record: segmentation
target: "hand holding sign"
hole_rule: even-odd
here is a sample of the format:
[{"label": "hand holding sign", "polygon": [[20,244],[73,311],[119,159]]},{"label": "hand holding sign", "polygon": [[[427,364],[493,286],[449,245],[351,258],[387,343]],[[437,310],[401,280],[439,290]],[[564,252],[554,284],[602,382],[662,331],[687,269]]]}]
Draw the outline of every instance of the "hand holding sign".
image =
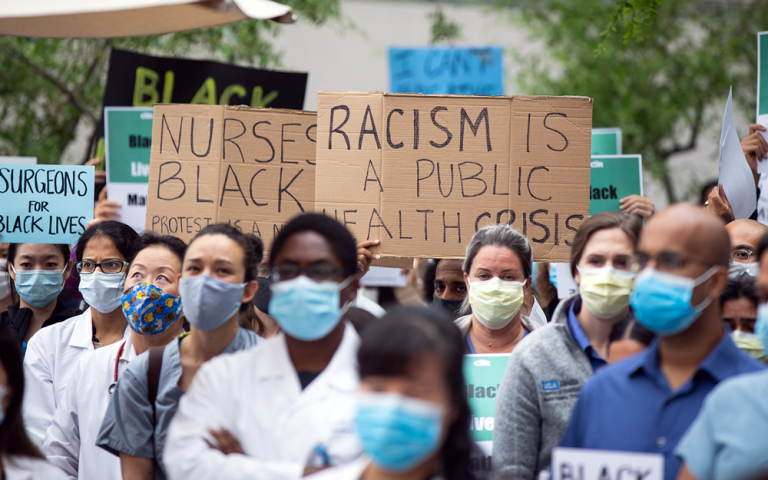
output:
[{"label": "hand holding sign", "polygon": [[655,211],[653,202],[649,199],[640,195],[631,195],[621,199],[620,202],[621,206],[620,207],[623,212],[636,214],[641,216],[645,220],[649,219]]},{"label": "hand holding sign", "polygon": [[705,208],[719,216],[724,220],[726,224],[729,223],[735,219],[731,205],[727,197],[722,183],[711,191]]},{"label": "hand holding sign", "polygon": [[768,169],[768,162],[762,161],[768,158],[768,142],[760,132],[765,132],[767,128],[758,124],[751,124],[749,128],[749,135],[741,141],[741,146],[747,161],[755,178],[756,186],[759,180],[759,174]]}]

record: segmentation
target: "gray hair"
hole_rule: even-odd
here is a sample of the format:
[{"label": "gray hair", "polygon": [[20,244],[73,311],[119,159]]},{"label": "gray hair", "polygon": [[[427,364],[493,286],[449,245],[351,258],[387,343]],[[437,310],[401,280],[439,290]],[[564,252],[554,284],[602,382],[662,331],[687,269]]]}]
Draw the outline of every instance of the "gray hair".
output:
[{"label": "gray hair", "polygon": [[[533,257],[531,244],[522,234],[508,224],[497,224],[484,227],[477,231],[468,244],[464,261],[462,267],[463,272],[468,276],[474,260],[480,249],[486,246],[498,246],[507,248],[517,255],[523,268],[523,272],[525,279],[529,278],[532,272]],[[460,314],[465,315],[469,314],[471,311],[469,303],[469,294],[460,308]]]}]

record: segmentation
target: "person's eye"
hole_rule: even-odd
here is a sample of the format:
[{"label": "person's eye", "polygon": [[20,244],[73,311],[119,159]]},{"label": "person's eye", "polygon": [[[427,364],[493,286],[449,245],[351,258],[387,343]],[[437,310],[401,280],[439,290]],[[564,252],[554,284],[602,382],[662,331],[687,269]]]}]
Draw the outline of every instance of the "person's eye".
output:
[{"label": "person's eye", "polygon": [[504,274],[503,280],[506,281],[515,281],[515,279],[513,275],[509,274],[505,275]]},{"label": "person's eye", "polygon": [[161,280],[165,282],[167,282],[169,281],[167,277],[164,275],[159,275],[156,280]]},{"label": "person's eye", "polygon": [[485,273],[479,273],[477,276],[477,278],[481,279],[485,279],[489,278],[489,275]]},{"label": "person's eye", "polygon": [[458,292],[466,292],[466,286],[459,286],[454,289]]},{"label": "person's eye", "polygon": [[141,278],[142,276],[143,275],[139,272],[135,272],[131,277],[132,278]]},{"label": "person's eye", "polygon": [[58,267],[58,263],[54,262],[48,262],[47,264],[46,262],[46,267],[49,268],[54,268]]},{"label": "person's eye", "polygon": [[227,276],[231,274],[231,271],[227,269],[223,268],[219,268],[218,270],[217,268],[217,273],[222,276]]},{"label": "person's eye", "polygon": [[434,288],[436,292],[443,292],[445,289],[446,288],[442,285],[435,285]]},{"label": "person's eye", "polygon": [[186,271],[194,273],[199,271],[199,269],[195,266],[188,266],[186,269]]}]

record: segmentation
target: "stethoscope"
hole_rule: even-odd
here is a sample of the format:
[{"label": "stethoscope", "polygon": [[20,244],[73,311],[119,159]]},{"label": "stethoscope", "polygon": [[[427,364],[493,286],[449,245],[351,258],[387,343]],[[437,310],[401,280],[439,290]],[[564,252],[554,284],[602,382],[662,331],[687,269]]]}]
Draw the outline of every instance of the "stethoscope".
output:
[{"label": "stethoscope", "polygon": [[118,371],[119,361],[123,353],[126,341],[124,341],[119,348],[115,362],[114,373],[114,381],[108,388],[108,392],[111,397],[115,389],[118,379]]}]

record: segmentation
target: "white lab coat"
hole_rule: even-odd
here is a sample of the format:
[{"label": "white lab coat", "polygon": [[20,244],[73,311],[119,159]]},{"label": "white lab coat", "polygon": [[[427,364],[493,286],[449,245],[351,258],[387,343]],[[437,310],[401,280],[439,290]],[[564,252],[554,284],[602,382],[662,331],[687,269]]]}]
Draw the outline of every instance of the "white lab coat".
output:
[{"label": "white lab coat", "polygon": [[119,379],[128,364],[136,355],[129,335],[119,361],[117,355],[123,341],[98,349],[83,356],[69,380],[67,389],[55,412],[52,425],[47,430],[42,452],[52,464],[65,472],[70,480],[78,479],[121,480],[120,462],[118,457],[96,446],[97,437],[111,397],[108,391],[110,385],[114,382],[116,360]]},{"label": "white lab coat", "polygon": [[[187,394],[181,399],[179,408],[170,425],[164,456],[165,467],[169,480],[231,480],[242,479],[261,480],[298,479],[306,466],[321,466],[325,464],[316,450],[321,446],[331,466],[344,463],[358,457],[362,451],[352,425],[359,382],[356,358],[359,338],[353,327],[347,322],[342,341],[327,368],[302,391],[298,376],[289,357],[284,334],[248,350],[215,358],[203,365],[197,373]],[[245,454],[226,455],[206,445],[207,429],[226,428],[239,442]]]},{"label": "white lab coat", "polygon": [[43,459],[19,456],[12,456],[2,458],[3,470],[6,480],[66,480],[66,475],[58,469],[51,465]]},{"label": "white lab coat", "polygon": [[[38,447],[42,447],[47,429],[51,424],[56,407],[63,397],[69,379],[83,354],[94,350],[92,342],[92,320],[90,308],[82,314],[40,330],[30,338],[24,360],[25,392],[23,403],[23,417],[25,426],[31,439]],[[126,327],[124,339],[130,337],[130,328]]]}]

